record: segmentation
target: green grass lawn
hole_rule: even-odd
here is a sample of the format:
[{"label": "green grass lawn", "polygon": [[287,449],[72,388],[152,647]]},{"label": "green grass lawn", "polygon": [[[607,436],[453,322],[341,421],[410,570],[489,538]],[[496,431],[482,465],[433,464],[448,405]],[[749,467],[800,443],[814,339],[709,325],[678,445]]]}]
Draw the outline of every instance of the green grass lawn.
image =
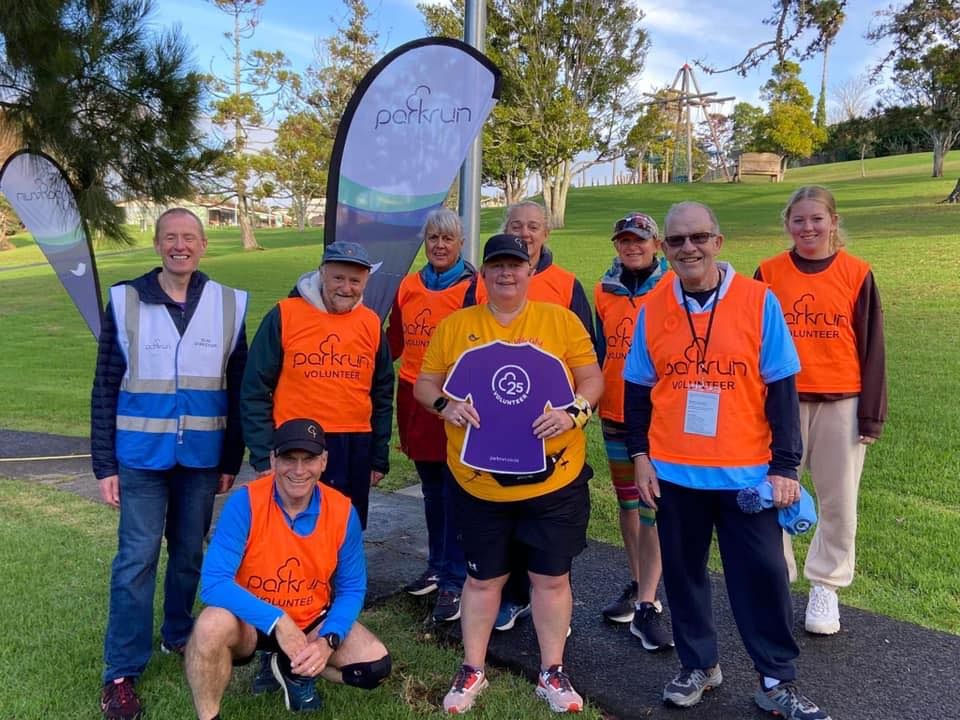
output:
[{"label": "green grass lawn", "polygon": [[[629,210],[644,210],[660,220],[671,203],[686,199],[702,200],[714,207],[726,238],[723,254],[741,273],[752,274],[759,261],[788,247],[779,217],[790,191],[804,183],[824,183],[835,191],[852,252],[872,262],[885,306],[891,415],[883,439],[868,452],[862,487],[857,580],[843,595],[843,602],[954,633],[960,632],[960,411],[957,407],[960,331],[960,206],[940,205],[960,174],[960,151],[947,158],[945,179],[930,179],[930,154],[868,160],[866,178],[859,178],[859,162],[790,170],[783,184],[760,182],[682,186],[641,185],[572,190],[564,229],[553,232],[550,243],[560,264],[575,271],[592,296],[592,286],[609,264],[613,251],[609,239],[613,222]],[[95,342],[32,240],[17,236],[15,250],[0,255],[0,427],[78,435],[87,434],[89,391],[95,359]],[[78,678],[58,676],[55,681],[90,690],[89,676],[97,673],[113,514],[72,499],[59,518],[44,512],[36,521],[48,523],[40,534],[17,529],[31,517],[10,521],[9,509],[39,497],[21,486],[8,485],[0,497],[0,527],[17,537],[0,541],[0,552],[18,567],[25,587],[50,582],[46,603],[67,603],[66,607],[49,606],[36,631],[21,640],[49,645],[49,633],[64,636],[63,621],[79,624],[77,634],[66,630]],[[251,291],[248,332],[251,338],[263,314],[279,298],[285,296],[299,274],[318,264],[322,234],[316,229],[301,233],[289,230],[259,231],[265,252],[242,253],[236,230],[213,231],[203,269],[222,282]],[[590,461],[598,471],[593,484],[592,537],[619,543],[615,505],[596,422],[588,428]],[[137,249],[101,250],[97,261],[103,286],[140,274],[157,262],[145,237]],[[163,686],[177,708],[185,707],[184,689],[163,664],[145,680]],[[416,480],[411,464],[395,451],[386,487],[397,488]],[[399,633],[416,624],[408,606],[400,603],[384,612],[398,621],[385,623]],[[1,621],[21,630],[37,623],[11,600]],[[501,218],[500,211],[484,211],[482,235],[494,232]],[[409,693],[437,697],[440,689],[420,690],[418,683],[431,683],[418,673]],[[456,652],[437,663],[440,685],[445,683]],[[37,566],[70,569],[52,579],[36,575]],[[44,673],[45,654],[34,651],[32,672]],[[1,649],[3,672],[9,672],[11,646]],[[19,670],[5,687],[15,687],[24,675]],[[1,717],[28,717],[5,711],[0,699]],[[59,692],[49,692],[45,702],[56,703]],[[11,542],[22,542],[22,553],[11,550]],[[801,562],[806,540],[796,543]],[[83,559],[69,551],[83,546]]]}]

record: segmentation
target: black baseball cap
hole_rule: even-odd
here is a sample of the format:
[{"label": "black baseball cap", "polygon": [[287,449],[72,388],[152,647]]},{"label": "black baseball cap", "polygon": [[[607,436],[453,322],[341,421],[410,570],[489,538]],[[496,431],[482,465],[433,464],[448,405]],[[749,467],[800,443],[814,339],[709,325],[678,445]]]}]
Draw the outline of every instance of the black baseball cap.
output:
[{"label": "black baseball cap", "polygon": [[483,262],[485,263],[496,257],[507,256],[514,257],[529,262],[530,260],[529,252],[526,243],[519,237],[512,234],[505,233],[492,236],[486,241],[483,251]]},{"label": "black baseball cap", "polygon": [[325,434],[321,425],[314,420],[302,418],[287,420],[275,429],[273,436],[273,451],[276,456],[292,450],[302,450],[317,455],[322,454],[325,450]]}]

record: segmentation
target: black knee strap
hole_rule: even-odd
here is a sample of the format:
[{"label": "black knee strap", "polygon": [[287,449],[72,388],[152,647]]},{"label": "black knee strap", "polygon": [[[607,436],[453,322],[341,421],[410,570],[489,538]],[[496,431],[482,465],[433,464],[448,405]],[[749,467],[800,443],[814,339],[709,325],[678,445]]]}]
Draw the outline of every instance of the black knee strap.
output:
[{"label": "black knee strap", "polygon": [[381,659],[370,662],[362,662],[345,665],[340,668],[344,684],[364,689],[371,690],[377,687],[390,675],[392,667],[391,655],[387,654]]}]

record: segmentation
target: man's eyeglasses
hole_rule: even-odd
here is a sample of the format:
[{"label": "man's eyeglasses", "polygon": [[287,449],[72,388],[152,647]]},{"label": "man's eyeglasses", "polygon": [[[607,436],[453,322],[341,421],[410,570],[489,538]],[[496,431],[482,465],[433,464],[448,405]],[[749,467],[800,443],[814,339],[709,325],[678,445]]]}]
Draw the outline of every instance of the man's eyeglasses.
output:
[{"label": "man's eyeglasses", "polygon": [[688,239],[693,245],[703,245],[711,239],[717,236],[715,233],[707,232],[701,232],[688,235],[668,235],[663,238],[664,242],[668,247],[676,249],[682,247]]}]

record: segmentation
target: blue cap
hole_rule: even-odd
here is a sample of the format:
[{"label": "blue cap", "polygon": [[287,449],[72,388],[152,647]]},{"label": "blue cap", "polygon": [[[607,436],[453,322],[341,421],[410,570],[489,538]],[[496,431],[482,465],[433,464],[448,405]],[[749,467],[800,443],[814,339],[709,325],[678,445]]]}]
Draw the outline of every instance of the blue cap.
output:
[{"label": "blue cap", "polygon": [[329,262],[337,262],[355,264],[370,269],[373,267],[366,249],[361,245],[357,243],[346,241],[336,241],[325,247],[321,264],[325,264]]}]

